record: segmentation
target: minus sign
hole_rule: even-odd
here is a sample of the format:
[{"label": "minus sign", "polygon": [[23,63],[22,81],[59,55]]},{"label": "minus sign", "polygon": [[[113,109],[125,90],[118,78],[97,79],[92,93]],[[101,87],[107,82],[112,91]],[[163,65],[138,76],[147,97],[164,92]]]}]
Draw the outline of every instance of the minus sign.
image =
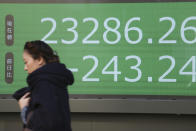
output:
[{"label": "minus sign", "polygon": [[78,69],[76,68],[69,68],[70,71],[74,72],[78,72]]}]

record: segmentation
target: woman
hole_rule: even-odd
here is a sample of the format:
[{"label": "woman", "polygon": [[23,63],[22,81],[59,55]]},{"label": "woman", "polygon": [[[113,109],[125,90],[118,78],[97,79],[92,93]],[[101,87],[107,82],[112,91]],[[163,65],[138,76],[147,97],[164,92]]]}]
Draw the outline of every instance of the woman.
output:
[{"label": "woman", "polygon": [[29,74],[27,78],[28,87],[23,88],[15,92],[13,96],[16,100],[17,98],[21,111],[21,115],[24,125],[24,131],[71,131],[70,113],[68,97],[67,86],[73,84],[74,80],[72,73],[64,65],[59,62],[59,58],[54,52],[47,44],[42,41],[30,41],[25,44],[24,48],[23,57],[25,66],[24,69]]}]

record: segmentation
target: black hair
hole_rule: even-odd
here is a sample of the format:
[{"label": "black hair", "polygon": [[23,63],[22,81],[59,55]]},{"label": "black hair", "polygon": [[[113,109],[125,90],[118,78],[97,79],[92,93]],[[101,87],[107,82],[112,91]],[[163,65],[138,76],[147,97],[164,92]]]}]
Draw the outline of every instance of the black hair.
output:
[{"label": "black hair", "polygon": [[29,41],[25,43],[24,47],[24,51],[27,51],[33,58],[34,59],[38,59],[42,57],[45,61],[47,63],[58,62],[58,63],[60,62],[59,57],[56,53],[49,45],[44,42],[39,40],[34,40],[36,41]]}]

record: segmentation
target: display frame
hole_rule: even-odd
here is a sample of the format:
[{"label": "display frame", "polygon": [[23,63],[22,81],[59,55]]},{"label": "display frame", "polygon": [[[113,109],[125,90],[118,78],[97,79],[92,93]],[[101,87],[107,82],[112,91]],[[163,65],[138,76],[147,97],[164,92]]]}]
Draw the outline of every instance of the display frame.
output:
[{"label": "display frame", "polygon": [[[71,112],[79,112],[102,113],[150,113],[173,114],[196,114],[196,96],[187,96],[163,95],[161,96],[157,95],[158,96],[152,95],[98,95],[100,94],[92,95],[85,95],[71,94],[70,97]],[[123,3],[156,2],[195,2],[195,0],[125,0],[121,1],[117,0],[106,0],[102,1],[98,0],[89,1],[71,0],[73,1],[65,0],[58,0],[54,2],[57,3],[111,3]],[[15,101],[10,94],[0,94],[0,112],[17,112],[19,111]],[[55,3],[51,0],[41,0],[43,1],[37,0],[30,0],[26,1],[20,0],[1,0],[0,3]]]}]

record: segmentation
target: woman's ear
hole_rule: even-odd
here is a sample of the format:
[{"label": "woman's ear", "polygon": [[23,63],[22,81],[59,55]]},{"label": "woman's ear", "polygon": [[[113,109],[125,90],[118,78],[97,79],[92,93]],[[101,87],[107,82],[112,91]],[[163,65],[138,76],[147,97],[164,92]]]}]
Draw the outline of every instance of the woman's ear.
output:
[{"label": "woman's ear", "polygon": [[46,64],[46,63],[43,57],[40,57],[38,60],[38,64],[41,66]]}]

